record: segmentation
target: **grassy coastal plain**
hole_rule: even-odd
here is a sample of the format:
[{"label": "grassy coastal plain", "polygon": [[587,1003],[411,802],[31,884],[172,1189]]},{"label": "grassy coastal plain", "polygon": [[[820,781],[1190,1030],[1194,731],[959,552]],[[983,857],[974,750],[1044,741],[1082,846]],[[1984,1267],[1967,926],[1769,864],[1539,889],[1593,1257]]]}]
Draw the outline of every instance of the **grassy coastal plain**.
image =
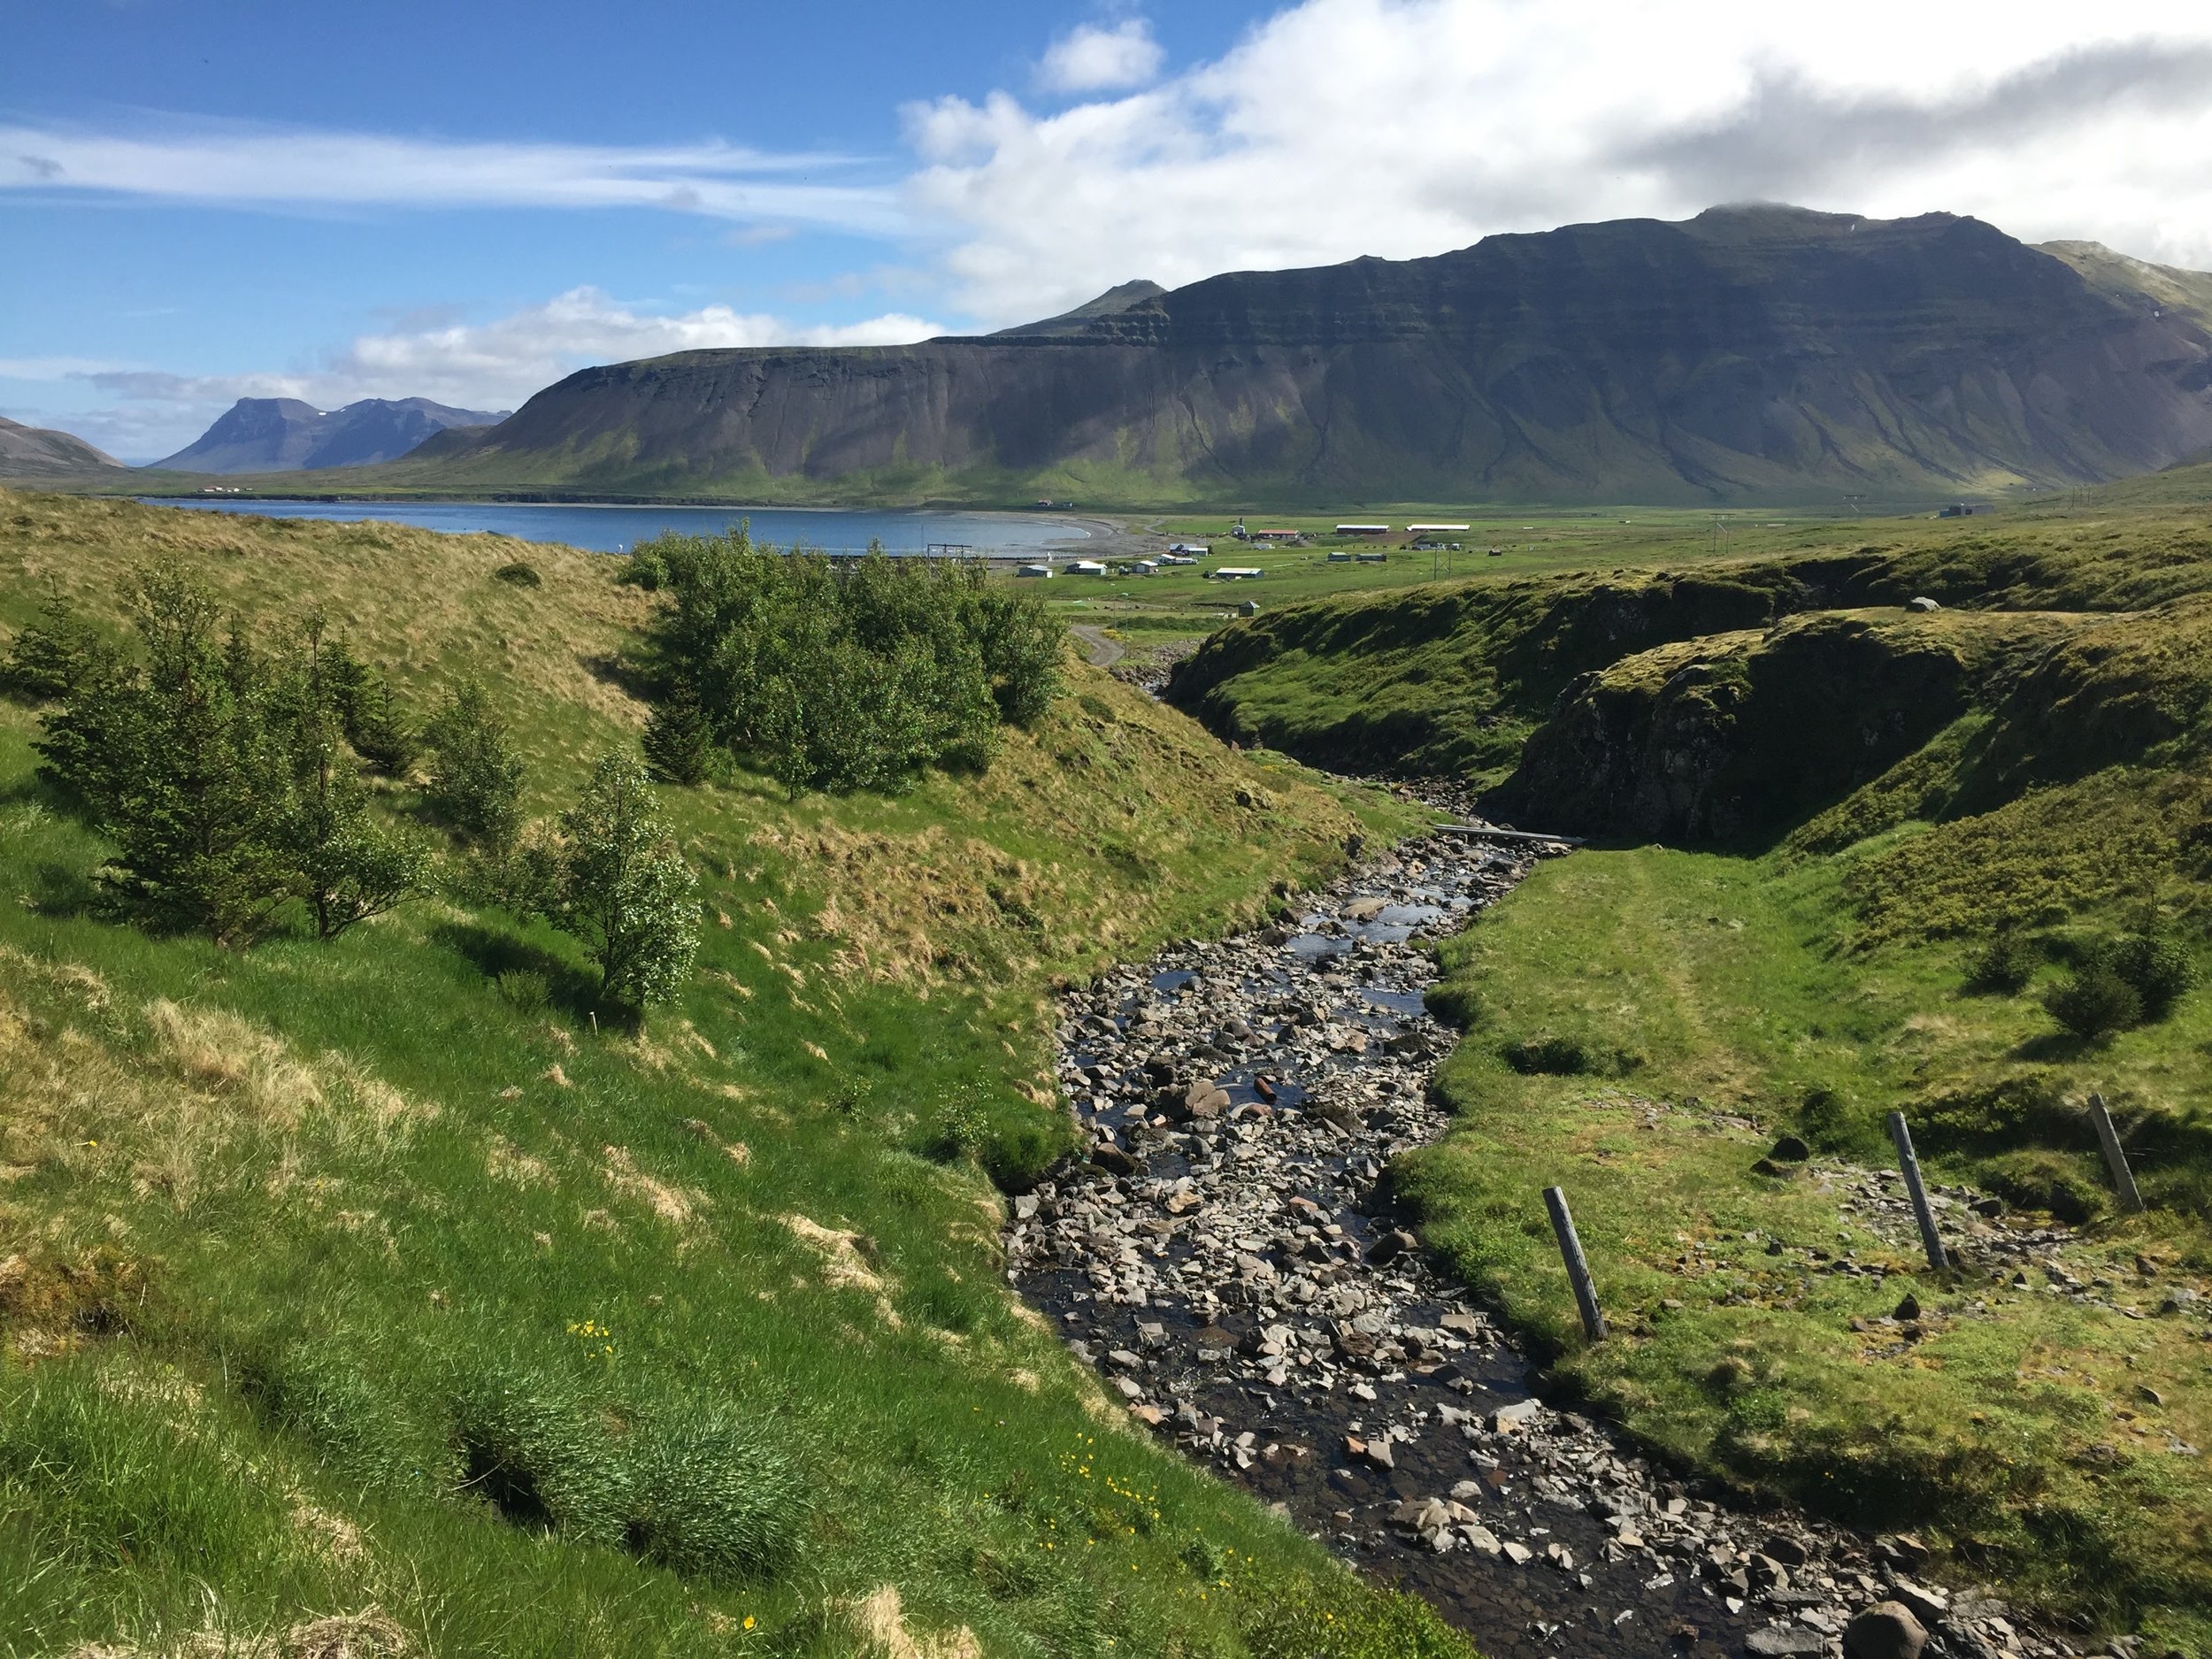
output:
[{"label": "grassy coastal plain", "polygon": [[[234,951],[114,920],[91,878],[110,850],[37,774],[38,708],[0,706],[0,1652],[136,1653],[1373,1655],[1464,1653],[1421,1604],[1363,1585],[1278,1519],[1144,1440],[999,1279],[997,1187],[1059,1154],[1068,1135],[1049,1067],[1053,986],[1175,938],[1231,927],[1341,865],[1347,838],[1408,829],[1409,810],[1272,758],[1231,754],[1179,714],[1071,662],[1064,695],[979,774],[933,774],[897,797],[799,795],[750,776],[660,794],[706,906],[700,956],[680,997],[634,1026],[600,1018],[574,942],[454,889],[358,926],[331,946],[293,936]],[[31,625],[51,593],[117,638],[124,579],[148,563],[189,573],[265,641],[316,603],[419,715],[463,676],[480,677],[526,758],[532,816],[572,800],[595,754],[635,742],[644,718],[626,664],[654,596],[617,583],[618,560],[537,545],[370,526],[275,522],[0,493],[0,636]],[[416,793],[392,784],[377,810],[409,820]]]},{"label": "grassy coastal plain", "polygon": [[[1437,1079],[1457,1125],[1396,1171],[1426,1238],[1525,1332],[1557,1383],[1690,1466],[1881,1530],[1916,1530],[1951,1582],[1985,1582],[2088,1629],[2144,1632],[2159,1652],[2212,1653],[2212,993],[2195,988],[2212,925],[2212,522],[2203,468],[1978,519],[1868,522],[1807,547],[1467,580],[1273,608],[1210,638],[1172,694],[1225,733],[1331,764],[1471,777],[1515,822],[1589,835],[1445,947],[1433,1005],[1466,1032]],[[1996,1200],[1992,1216],[1947,1210],[1963,1265],[1931,1272],[1895,1187],[1884,1118],[1902,1110],[1933,1179]],[[1613,1330],[1601,1345],[1584,1341],[1540,1197],[1554,1183],[1567,1189]],[[2160,996],[2084,1026],[2078,995],[2131,949],[2171,975]],[[2084,1107],[2092,1092],[2110,1104],[2150,1207],[2121,1212]]]}]

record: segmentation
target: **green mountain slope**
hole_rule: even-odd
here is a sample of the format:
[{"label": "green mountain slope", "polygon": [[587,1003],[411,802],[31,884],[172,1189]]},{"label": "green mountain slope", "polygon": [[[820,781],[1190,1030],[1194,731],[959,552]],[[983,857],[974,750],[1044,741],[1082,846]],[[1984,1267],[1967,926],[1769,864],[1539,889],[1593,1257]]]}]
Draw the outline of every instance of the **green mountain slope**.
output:
[{"label": "green mountain slope", "polygon": [[[0,1646],[19,1653],[687,1654],[862,1654],[895,1635],[918,1653],[1457,1654],[1423,1609],[1362,1586],[1286,1526],[1140,1438],[998,1280],[999,1196],[979,1164],[1018,1174],[1061,1144],[1048,1056],[1054,979],[1265,909],[1273,887],[1334,868],[1352,831],[1389,833],[1403,812],[1225,752],[1180,716],[1079,668],[1066,698],[979,778],[931,777],[903,798],[801,799],[756,780],[663,794],[708,903],[704,945],[684,996],[632,1033],[596,1027],[572,942],[457,896],[418,902],[326,947],[296,937],[233,953],[110,919],[88,881],[104,849],[32,773],[35,709],[0,701]],[[25,625],[56,588],[111,627],[115,583],[142,560],[182,564],[265,639],[315,602],[417,706],[464,673],[481,675],[526,750],[535,813],[571,799],[591,755],[637,734],[621,657],[650,603],[601,557],[499,540],[0,495],[0,634]],[[524,559],[539,582],[494,579]]]}]

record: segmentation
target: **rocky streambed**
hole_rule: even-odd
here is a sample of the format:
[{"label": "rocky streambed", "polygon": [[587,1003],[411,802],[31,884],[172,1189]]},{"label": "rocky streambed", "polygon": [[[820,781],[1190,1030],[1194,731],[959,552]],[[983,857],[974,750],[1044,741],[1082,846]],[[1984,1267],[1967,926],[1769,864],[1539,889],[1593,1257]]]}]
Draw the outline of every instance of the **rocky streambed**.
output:
[{"label": "rocky streambed", "polygon": [[1059,1034],[1062,1086],[1093,1141],[1090,1156],[1016,1201],[1006,1240],[1010,1279],[1107,1378],[1134,1417],[1256,1494],[1357,1564],[1425,1596],[1497,1659],[1600,1655],[1840,1654],[1853,1618],[1855,1655],[2057,1655],[2070,1649],[2016,1625],[1986,1591],[1949,1595],[1913,1578],[1925,1554],[1911,1537],[1862,1538],[1791,1513],[1750,1514],[1642,1457],[1599,1424],[1534,1398],[1528,1365],[1464,1289],[1440,1274],[1390,1214],[1382,1177],[1392,1157],[1442,1133],[1445,1116],[1426,1098],[1429,1072],[1452,1040],[1423,1007],[1434,969],[1422,938],[1455,930],[1563,846],[1439,833],[1374,859],[1312,900],[1297,925],[1175,949],[1067,998]]}]

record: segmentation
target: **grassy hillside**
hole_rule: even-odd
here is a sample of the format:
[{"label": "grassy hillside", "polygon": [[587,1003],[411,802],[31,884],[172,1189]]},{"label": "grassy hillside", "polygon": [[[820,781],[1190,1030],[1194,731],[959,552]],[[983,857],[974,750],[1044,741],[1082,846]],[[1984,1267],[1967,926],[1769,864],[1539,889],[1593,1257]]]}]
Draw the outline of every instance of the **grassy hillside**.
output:
[{"label": "grassy hillside", "polygon": [[[2093,1040],[2062,1029],[2043,999],[2145,932],[2200,964],[2212,924],[2212,538],[2201,513],[2128,491],[1981,523],[1901,526],[1853,549],[1660,570],[1469,582],[1293,608],[1217,634],[1176,684],[1218,726],[1315,756],[1474,774],[1499,811],[1598,841],[1539,873],[1447,949],[1437,1004],[1469,1031],[1439,1079],[1458,1126],[1398,1171],[1431,1239],[1532,1334],[1561,1380],[1685,1460],[1884,1528],[1922,1527],[1953,1577],[1991,1579],[2105,1627],[2146,1629],[2185,1653],[2212,1652],[2212,1498],[2200,1451],[2212,1441],[2212,993],[2185,994],[2169,1014]],[[1882,1120],[1902,1109],[1937,1179],[1970,1181],[2006,1206],[1993,1223],[1950,1210],[1953,1232],[1978,1232],[1955,1274],[1927,1272],[1908,1217],[1872,1175],[1894,1166]],[[1539,1194],[1566,1187],[1616,1329],[1604,1345],[1583,1343]],[[2119,1216],[2083,1106],[2092,1090],[2111,1103],[2152,1210]],[[1765,1156],[1783,1134],[1809,1143],[1810,1162]]]},{"label": "grassy hillside", "polygon": [[[904,798],[785,799],[755,782],[664,792],[708,902],[707,940],[686,995],[633,1033],[595,1029],[575,946],[541,926],[449,899],[418,902],[326,947],[286,938],[243,953],[147,934],[106,916],[88,879],[103,847],[33,775],[36,710],[0,703],[0,1652],[165,1652],[531,1654],[1271,1654],[1458,1652],[1417,1606],[1364,1589],[1282,1525],[1125,1431],[1096,1386],[997,1282],[998,1197],[982,1165],[1018,1177],[1062,1144],[1048,1052],[1053,979],[1265,910],[1275,888],[1333,869],[1348,833],[1391,833],[1393,809],[1222,752],[1182,718],[1075,669],[1070,695],[979,779],[933,777]],[[649,601],[593,555],[389,527],[291,524],[0,495],[0,634],[27,622],[50,586],[111,619],[115,581],[143,559],[173,559],[216,588],[259,633],[316,601],[421,705],[461,672],[482,673],[525,743],[537,811],[572,798],[589,756],[636,734],[623,653]],[[522,558],[539,587],[493,579]]]}]

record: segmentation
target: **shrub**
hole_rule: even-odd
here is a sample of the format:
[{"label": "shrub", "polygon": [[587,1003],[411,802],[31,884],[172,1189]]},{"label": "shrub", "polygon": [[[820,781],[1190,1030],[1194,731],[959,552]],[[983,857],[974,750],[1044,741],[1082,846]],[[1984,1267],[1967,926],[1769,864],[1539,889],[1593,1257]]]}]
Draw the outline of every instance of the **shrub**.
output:
[{"label": "shrub", "polygon": [[1978,991],[2016,995],[2027,987],[2042,961],[2041,950],[2029,940],[2008,928],[2001,930],[1970,961],[1968,986]]},{"label": "shrub", "polygon": [[793,1555],[801,1540],[808,1512],[807,1486],[799,1471],[764,1434],[723,1406],[708,1406],[657,1417],[632,1436],[631,1505],[625,1538],[635,1553],[674,1571],[719,1581],[766,1573]]},{"label": "shrub", "polygon": [[2065,1031],[2084,1041],[2101,1042],[2140,1023],[2143,1013],[2142,999],[2135,988],[2109,968],[2094,962],[2078,967],[2070,978],[2050,989],[2043,998],[2045,1008]]},{"label": "shrub", "polygon": [[521,588],[535,588],[542,586],[541,574],[527,562],[513,561],[499,567],[492,573],[495,580]]},{"label": "shrub", "polygon": [[430,758],[426,798],[434,811],[481,848],[498,856],[514,848],[522,826],[523,767],[480,683],[470,679],[456,688],[426,727],[423,739]]},{"label": "shrub", "polygon": [[518,1011],[528,1014],[543,1010],[550,1001],[550,987],[547,974],[531,970],[511,969],[496,974],[495,983],[502,998]]},{"label": "shrub", "polygon": [[640,762],[618,753],[601,759],[580,802],[560,820],[566,843],[559,854],[553,914],[556,923],[582,941],[600,968],[603,995],[620,1003],[637,1008],[674,996],[696,952],[702,914],[695,878],[681,857],[672,833],[659,818],[649,781]]},{"label": "shrub", "polygon": [[1499,1055],[1509,1068],[1525,1075],[1584,1075],[1595,1069],[1592,1055],[1579,1039],[1545,1033],[1535,1037],[1507,1041],[1500,1045]]},{"label": "shrub", "polygon": [[2192,955],[2177,942],[2155,933],[2136,933],[2115,941],[2099,952],[2099,961],[2133,989],[2141,1002],[2141,1018],[2148,1022],[2165,1019],[2177,1001],[2198,983],[2198,967]]},{"label": "shrub", "polygon": [[[1037,596],[995,587],[978,563],[888,557],[877,548],[856,562],[756,546],[742,528],[724,538],[666,537],[634,553],[626,578],[670,595],[652,633],[672,702],[695,698],[710,743],[750,757],[790,789],[897,789],[927,765],[974,767],[988,764],[1001,724],[1029,725],[1042,713],[1059,687],[1061,631]],[[687,710],[672,709],[657,739],[680,764],[698,751]]]}]

